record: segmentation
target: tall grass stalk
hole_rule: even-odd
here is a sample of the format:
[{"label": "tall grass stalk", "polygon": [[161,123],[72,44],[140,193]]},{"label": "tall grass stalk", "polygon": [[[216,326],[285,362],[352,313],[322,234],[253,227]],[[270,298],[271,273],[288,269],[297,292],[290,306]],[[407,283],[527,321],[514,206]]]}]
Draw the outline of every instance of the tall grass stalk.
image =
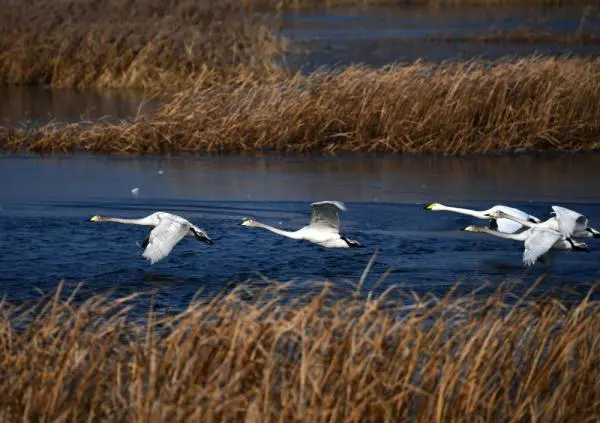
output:
[{"label": "tall grass stalk", "polygon": [[209,300],[197,301],[176,315],[162,316],[149,313],[144,322],[131,318],[130,297],[117,300],[98,295],[78,304],[58,293],[33,306],[16,306],[4,301],[0,308],[0,420],[5,421],[222,421],[267,422],[271,421],[342,422],[408,421],[423,422],[480,421],[596,421],[600,416],[600,303],[585,297],[575,304],[566,305],[557,300],[523,300],[509,306],[501,290],[487,298],[449,294],[444,297],[412,295],[409,300],[388,291],[362,299],[354,295],[332,295],[332,286],[326,284],[318,294],[290,301],[278,287],[249,290],[243,286]]}]

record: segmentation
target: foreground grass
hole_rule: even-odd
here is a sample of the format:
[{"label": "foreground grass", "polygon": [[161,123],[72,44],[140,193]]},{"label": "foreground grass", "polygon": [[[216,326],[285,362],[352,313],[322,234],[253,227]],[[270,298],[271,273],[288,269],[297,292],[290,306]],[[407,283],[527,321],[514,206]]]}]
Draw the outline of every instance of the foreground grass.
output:
[{"label": "foreground grass", "polygon": [[159,318],[150,314],[143,324],[128,316],[130,298],[115,300],[94,296],[78,306],[58,294],[30,308],[2,303],[0,321],[0,414],[1,421],[239,421],[256,422],[279,421],[333,422],[396,421],[440,422],[461,421],[593,421],[600,418],[600,303],[586,298],[568,307],[555,300],[518,302],[507,306],[501,293],[484,300],[474,296],[412,297],[406,302],[388,292],[378,297],[333,296],[326,286],[319,294],[292,302],[284,301],[279,287],[250,292],[240,287],[209,302],[196,302],[180,314]]},{"label": "foreground grass", "polygon": [[437,65],[421,63],[376,70],[356,67],[337,72],[318,72],[309,76],[281,77],[268,80],[254,78],[251,74],[220,84],[205,84],[200,80],[192,87],[181,91],[168,103],[156,111],[131,121],[114,124],[93,123],[88,125],[51,124],[35,130],[0,129],[0,147],[10,151],[55,152],[82,151],[123,154],[198,153],[276,150],[280,152],[309,153],[366,152],[467,154],[513,151],[595,151],[600,150],[600,64],[599,60],[533,58],[492,64],[477,62]]}]

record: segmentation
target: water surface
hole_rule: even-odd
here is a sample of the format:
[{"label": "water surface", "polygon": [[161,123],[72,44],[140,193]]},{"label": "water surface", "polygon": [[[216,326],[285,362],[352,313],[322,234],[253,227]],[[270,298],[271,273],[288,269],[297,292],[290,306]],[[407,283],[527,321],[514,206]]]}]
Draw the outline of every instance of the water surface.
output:
[{"label": "water surface", "polygon": [[557,56],[571,54],[595,57],[600,53],[600,44],[588,45],[556,43],[516,43],[500,42],[496,43],[462,42],[439,42],[442,38],[464,36],[471,37],[497,31],[513,31],[519,29],[557,33],[573,33],[578,32],[596,34],[600,33],[600,9],[582,5],[568,5],[564,7],[538,8],[502,6],[488,7],[429,8],[402,6],[392,7],[380,6],[322,9],[288,13],[283,15],[283,34],[294,41],[296,47],[303,50],[304,54],[293,53],[287,57],[288,65],[310,71],[323,66],[331,67],[362,63],[372,66],[381,66],[395,62],[411,62],[418,59],[437,62],[452,59],[466,60],[475,58],[496,59],[507,56],[516,57],[540,54]]},{"label": "water surface", "polygon": [[[364,287],[371,288],[386,271],[391,271],[381,288],[397,283],[421,293],[432,291],[441,295],[459,280],[466,289],[523,278],[528,284],[544,273],[549,273],[539,290],[549,292],[583,291],[600,278],[600,240],[589,240],[592,253],[558,253],[552,265],[538,265],[526,271],[521,264],[522,244],[460,231],[467,225],[484,222],[451,213],[425,211],[422,207],[432,200],[481,210],[497,203],[509,204],[544,218],[552,204],[561,204],[585,213],[593,225],[600,226],[600,187],[592,182],[600,177],[600,155],[557,156],[511,156],[460,158],[405,157],[342,158],[244,157],[169,158],[56,157],[10,156],[0,157],[0,294],[17,301],[38,296],[37,289],[48,291],[64,278],[70,286],[84,280],[86,292],[105,292],[111,288],[118,294],[155,289],[161,306],[179,310],[201,288],[207,295],[249,279],[260,286],[264,277],[281,281],[294,280],[293,290],[304,293],[307,281],[329,279],[342,286],[357,280],[375,250],[380,253]],[[158,210],[180,214],[208,231],[215,242],[212,247],[188,237],[175,247],[169,258],[151,266],[142,258],[139,245],[148,231],[143,227],[106,223],[85,222],[93,214],[139,218]],[[368,246],[362,249],[327,249],[239,225],[244,218],[253,218],[283,229],[297,229],[308,222],[310,215],[309,202],[329,199],[345,201],[349,211],[342,215],[342,232]],[[140,188],[137,197],[130,193],[134,187]]]},{"label": "water surface", "polygon": [[60,89],[41,86],[0,86],[0,125],[18,127],[37,127],[53,121],[64,123],[105,120],[113,122],[124,119],[131,119],[154,108],[159,104],[158,100],[150,98],[142,89],[94,89],[80,90],[69,88]]}]

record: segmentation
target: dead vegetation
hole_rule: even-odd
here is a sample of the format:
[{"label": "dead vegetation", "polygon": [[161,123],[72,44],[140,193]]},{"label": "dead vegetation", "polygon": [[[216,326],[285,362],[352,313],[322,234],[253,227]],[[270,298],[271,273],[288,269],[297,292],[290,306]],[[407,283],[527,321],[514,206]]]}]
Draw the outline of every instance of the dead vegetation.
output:
[{"label": "dead vegetation", "polygon": [[[319,153],[360,152],[457,154],[524,151],[597,151],[600,146],[600,61],[578,58],[529,58],[511,62],[472,62],[437,65],[419,62],[374,70],[357,66],[303,76],[278,67],[274,60],[286,47],[284,41],[276,36],[280,10],[306,2],[237,1],[143,0],[32,0],[28,2],[8,1],[0,19],[0,84],[47,84],[58,87],[146,87],[166,100],[162,108],[123,122],[54,123],[25,130],[0,126],[0,149],[7,151],[26,151],[42,153],[85,152],[120,154],[192,154],[270,151],[286,153]],[[532,33],[501,34],[481,42],[495,42],[497,37],[533,37]],[[568,42],[595,42],[599,40],[583,33]]]},{"label": "dead vegetation", "polygon": [[306,76],[265,79],[249,75],[221,84],[204,84],[200,79],[196,85],[176,94],[172,100],[156,111],[131,121],[109,124],[74,125],[52,124],[33,130],[4,129],[0,134],[2,148],[9,151],[56,152],[81,151],[121,154],[213,153],[275,150],[288,153],[393,152],[458,154],[525,151],[598,151],[600,143],[600,61],[570,58],[530,58],[513,62],[505,61],[493,63],[476,62],[435,65],[422,63],[378,69],[352,67],[338,71],[325,71]]},{"label": "dead vegetation", "polygon": [[47,84],[57,87],[143,87],[174,90],[190,84],[200,75],[220,79],[237,73],[239,69],[267,72],[272,66],[272,57],[283,46],[276,35],[277,16],[251,14],[240,0],[205,0],[198,2],[187,0],[33,0],[4,2],[0,16],[0,84]]},{"label": "dead vegetation", "polygon": [[179,314],[167,316],[147,315],[144,322],[131,316],[131,298],[112,300],[96,295],[79,304],[59,293],[31,307],[2,303],[0,321],[0,417],[4,421],[145,421],[149,422],[212,421],[268,422],[273,421],[339,422],[396,421],[434,422],[471,421],[594,421],[600,418],[600,303],[587,297],[569,306],[553,299],[506,303],[507,294],[500,291],[486,299],[449,293],[445,298],[392,295],[393,289],[366,299],[336,295],[327,286],[317,295],[282,302],[281,287],[249,290],[241,287],[213,299],[196,302]]},{"label": "dead vegetation", "polygon": [[[278,34],[282,24],[280,12],[310,7],[367,6],[386,5],[440,8],[438,7],[501,4],[560,6],[565,2],[558,0],[412,0],[408,1],[376,0],[335,0],[331,1],[295,0],[125,0],[9,0],[4,2],[0,16],[0,84],[46,84],[56,87],[99,88],[142,87],[159,91],[174,91],[188,87],[200,78],[206,80],[207,76],[219,81],[250,72],[259,77],[278,71],[274,61],[278,54],[286,49],[287,44]],[[535,42],[557,37],[568,43],[595,43],[598,35],[588,34],[528,34],[518,33],[512,34],[492,34],[481,37],[481,41],[492,42],[500,38],[517,42]],[[585,6],[595,1],[577,0],[574,5],[582,9],[582,22],[592,8]]]}]

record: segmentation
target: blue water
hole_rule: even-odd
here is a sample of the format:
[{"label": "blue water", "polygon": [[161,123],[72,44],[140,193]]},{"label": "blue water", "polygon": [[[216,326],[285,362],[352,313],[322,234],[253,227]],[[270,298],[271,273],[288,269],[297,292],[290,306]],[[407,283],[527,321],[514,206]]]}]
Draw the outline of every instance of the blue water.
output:
[{"label": "blue water", "polygon": [[490,7],[425,8],[405,6],[390,7],[382,6],[334,8],[288,12],[283,15],[283,35],[292,41],[294,47],[286,57],[286,64],[309,72],[321,67],[345,66],[354,63],[362,63],[372,66],[382,66],[394,62],[411,62],[419,59],[430,61],[482,58],[492,60],[507,56],[518,57],[539,54],[558,56],[565,55],[578,55],[595,57],[600,54],[600,44],[524,43],[481,43],[474,40],[470,42],[440,42],[444,37],[475,36],[497,31],[510,31],[521,29],[558,33],[573,33],[578,32],[596,34],[600,31],[600,9],[582,3],[572,4],[566,2],[562,7],[539,8],[502,6]]},{"label": "blue water", "polygon": [[[37,157],[0,157],[0,294],[15,302],[33,298],[56,287],[58,281],[65,280],[69,288],[84,281],[84,293],[102,293],[112,290],[117,296],[139,291],[154,291],[158,305],[173,310],[181,309],[199,291],[206,296],[244,281],[260,286],[272,278],[282,282],[293,280],[291,291],[299,293],[314,288],[309,282],[328,279],[345,288],[356,282],[376,249],[379,253],[364,286],[372,288],[386,271],[390,273],[378,289],[400,284],[419,293],[433,292],[441,296],[460,280],[465,291],[489,283],[491,289],[504,281],[523,280],[526,286],[543,274],[547,274],[538,291],[565,297],[570,289],[581,292],[600,279],[600,240],[589,239],[590,253],[558,253],[552,265],[539,264],[528,270],[521,265],[522,244],[459,230],[472,223],[484,223],[465,216],[423,210],[424,204],[434,201],[480,209],[499,203],[509,204],[541,217],[547,216],[550,204],[561,204],[588,215],[591,226],[600,227],[600,188],[593,181],[598,179],[600,156],[579,156],[456,158],[409,157],[397,158],[302,158],[256,157],[186,158]],[[214,241],[212,247],[188,237],[180,242],[166,259],[152,266],[143,259],[139,245],[148,233],[145,227],[85,221],[94,214],[124,217],[141,217],[158,210],[179,214],[206,230]],[[296,229],[307,223],[310,217],[309,202],[327,199],[344,200],[349,210],[342,215],[342,232],[367,246],[362,249],[328,249],[284,238],[260,229],[239,226],[244,218],[253,218],[283,229]],[[137,196],[130,194],[133,187],[140,188]]]}]

